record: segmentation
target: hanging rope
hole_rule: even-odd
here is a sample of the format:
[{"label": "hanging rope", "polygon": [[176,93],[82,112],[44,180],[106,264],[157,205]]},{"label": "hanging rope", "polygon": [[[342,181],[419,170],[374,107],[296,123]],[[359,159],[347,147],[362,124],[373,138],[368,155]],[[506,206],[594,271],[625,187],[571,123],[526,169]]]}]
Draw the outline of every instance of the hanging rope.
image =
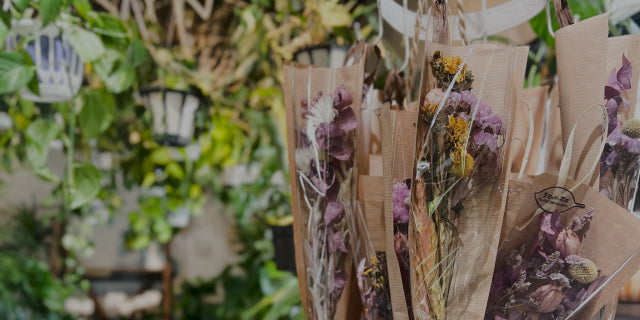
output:
[{"label": "hanging rope", "polygon": [[456,0],[457,13],[459,20],[459,24],[458,24],[461,37],[462,45],[466,45],[468,42],[466,31],[466,22],[464,12],[464,5],[463,0]]}]

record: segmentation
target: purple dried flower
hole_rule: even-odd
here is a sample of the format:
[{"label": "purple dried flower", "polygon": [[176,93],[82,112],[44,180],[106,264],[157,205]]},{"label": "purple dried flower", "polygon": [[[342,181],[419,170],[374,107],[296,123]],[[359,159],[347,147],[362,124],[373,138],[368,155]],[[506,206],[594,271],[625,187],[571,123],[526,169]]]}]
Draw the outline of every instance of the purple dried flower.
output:
[{"label": "purple dried flower", "polygon": [[351,105],[353,101],[353,99],[350,93],[349,93],[344,85],[340,85],[335,91],[333,97],[333,105],[335,109],[340,110],[341,110]]},{"label": "purple dried flower", "polygon": [[594,209],[591,207],[583,217],[575,217],[572,222],[570,228],[579,236],[581,240],[585,237],[587,231],[589,230],[590,224],[594,216]]},{"label": "purple dried flower", "polygon": [[484,131],[494,134],[503,135],[505,134],[505,129],[502,123],[502,118],[491,110],[491,107],[481,102],[477,106],[478,109],[476,113],[474,121],[474,125],[479,127]]},{"label": "purple dried flower", "polygon": [[490,151],[495,152],[499,151],[498,150],[498,146],[497,141],[494,135],[482,131],[474,135],[473,140],[476,146],[483,146],[483,145],[488,147]]},{"label": "purple dried flower", "polygon": [[588,267],[588,265],[586,261],[581,257],[577,255],[571,255],[566,257],[565,262],[569,265],[579,265],[584,267]]},{"label": "purple dried flower", "polygon": [[393,211],[394,223],[401,224],[408,223],[410,216],[410,207],[406,199],[410,197],[410,189],[404,182],[400,182],[393,185],[392,190],[393,207]]},{"label": "purple dried flower", "polygon": [[330,293],[333,298],[337,300],[339,298],[343,291],[347,281],[347,272],[343,270],[339,270],[335,272],[333,281],[331,282],[330,283]]},{"label": "purple dried flower", "polygon": [[335,184],[335,170],[332,165],[325,162],[320,162],[319,169],[315,161],[311,161],[310,167],[311,175],[310,179],[314,185],[321,193],[326,194],[331,187]]},{"label": "purple dried flower", "polygon": [[622,64],[621,68],[617,71],[614,69],[611,73],[608,80],[609,85],[614,89],[620,92],[626,90],[631,89],[631,84],[632,66],[630,62],[623,53],[622,60]]},{"label": "purple dried flower", "polygon": [[330,227],[339,222],[344,218],[345,214],[345,208],[341,203],[337,202],[329,202],[326,207],[325,211],[324,218],[325,227]]},{"label": "purple dried flower", "polygon": [[343,253],[348,253],[348,250],[346,246],[342,232],[339,230],[331,230],[329,231],[328,240],[328,244],[330,253],[332,254],[338,251],[342,252]]}]

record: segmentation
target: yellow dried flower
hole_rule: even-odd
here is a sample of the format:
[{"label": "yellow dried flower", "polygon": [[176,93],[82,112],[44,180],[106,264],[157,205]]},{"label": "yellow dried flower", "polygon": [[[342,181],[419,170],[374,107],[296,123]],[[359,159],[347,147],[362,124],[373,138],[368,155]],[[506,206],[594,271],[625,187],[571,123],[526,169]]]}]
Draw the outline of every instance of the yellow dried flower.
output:
[{"label": "yellow dried flower", "polygon": [[444,127],[448,129],[447,135],[448,133],[449,141],[455,145],[454,149],[459,150],[464,148],[464,143],[468,137],[469,123],[462,118],[451,116],[449,116],[449,125]]},{"label": "yellow dried flower", "polygon": [[640,120],[636,119],[630,119],[623,124],[622,129],[623,134],[624,134],[634,139],[636,139],[640,138]]},{"label": "yellow dried flower", "polygon": [[574,264],[569,267],[569,271],[571,275],[579,282],[583,284],[588,284],[592,282],[597,278],[598,274],[598,269],[594,262],[586,258],[582,258],[586,264]]},{"label": "yellow dried flower", "polygon": [[[457,151],[451,154],[453,160],[453,164],[450,169],[450,172],[456,176],[462,178],[466,177],[470,175],[472,171],[474,163],[474,159],[470,154],[463,150]],[[464,161],[461,161],[462,155],[464,153]]]},{"label": "yellow dried flower", "polygon": [[[462,63],[462,61],[459,56],[455,56],[451,57],[446,57],[442,58],[444,66],[444,71],[447,73],[452,75],[456,73],[460,64]],[[464,66],[463,69],[464,71]]]}]

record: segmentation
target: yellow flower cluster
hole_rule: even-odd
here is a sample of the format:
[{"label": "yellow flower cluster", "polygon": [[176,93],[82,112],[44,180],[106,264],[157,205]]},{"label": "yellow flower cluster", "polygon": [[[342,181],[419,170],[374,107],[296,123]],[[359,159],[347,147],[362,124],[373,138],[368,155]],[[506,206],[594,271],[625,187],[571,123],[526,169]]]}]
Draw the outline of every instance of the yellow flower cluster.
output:
[{"label": "yellow flower cluster", "polygon": [[[457,71],[459,66],[462,62],[461,58],[457,56],[454,56],[450,57],[443,57],[442,60],[444,67],[444,71],[448,73],[454,75]],[[463,72],[466,67],[467,66],[463,66]]]},{"label": "yellow flower cluster", "polygon": [[468,136],[469,124],[467,121],[462,118],[453,116],[448,117],[449,122],[448,126],[445,126],[450,143],[451,142],[455,145],[455,149],[460,149],[464,148],[464,144]]},{"label": "yellow flower cluster", "polygon": [[472,156],[468,154],[465,147],[465,143],[468,137],[469,125],[468,121],[454,116],[449,116],[449,125],[445,127],[447,130],[447,134],[450,142],[454,144],[454,149],[449,156],[452,158],[453,164],[450,170],[451,173],[461,178],[466,177],[471,173],[474,164],[474,160]]}]

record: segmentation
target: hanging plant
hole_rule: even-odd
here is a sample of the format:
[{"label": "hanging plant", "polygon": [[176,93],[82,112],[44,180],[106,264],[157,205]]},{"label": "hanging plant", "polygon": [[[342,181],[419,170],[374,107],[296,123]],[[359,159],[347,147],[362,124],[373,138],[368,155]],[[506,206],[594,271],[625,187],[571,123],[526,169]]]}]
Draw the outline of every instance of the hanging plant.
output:
[{"label": "hanging plant", "polygon": [[6,40],[6,48],[10,51],[14,51],[21,46],[27,51],[36,68],[37,82],[39,90],[33,93],[33,88],[23,87],[20,91],[23,98],[31,101],[51,103],[71,100],[77,93],[82,83],[84,70],[84,63],[68,40],[63,37],[63,23],[50,24],[43,28],[41,20],[23,19],[14,22]]},{"label": "hanging plant", "polygon": [[176,146],[180,147],[189,145],[193,140],[195,128],[196,111],[204,105],[203,99],[196,94],[188,91],[175,90],[162,87],[153,87],[140,90],[145,105],[151,112],[153,120],[152,127],[155,140],[162,145]]}]

